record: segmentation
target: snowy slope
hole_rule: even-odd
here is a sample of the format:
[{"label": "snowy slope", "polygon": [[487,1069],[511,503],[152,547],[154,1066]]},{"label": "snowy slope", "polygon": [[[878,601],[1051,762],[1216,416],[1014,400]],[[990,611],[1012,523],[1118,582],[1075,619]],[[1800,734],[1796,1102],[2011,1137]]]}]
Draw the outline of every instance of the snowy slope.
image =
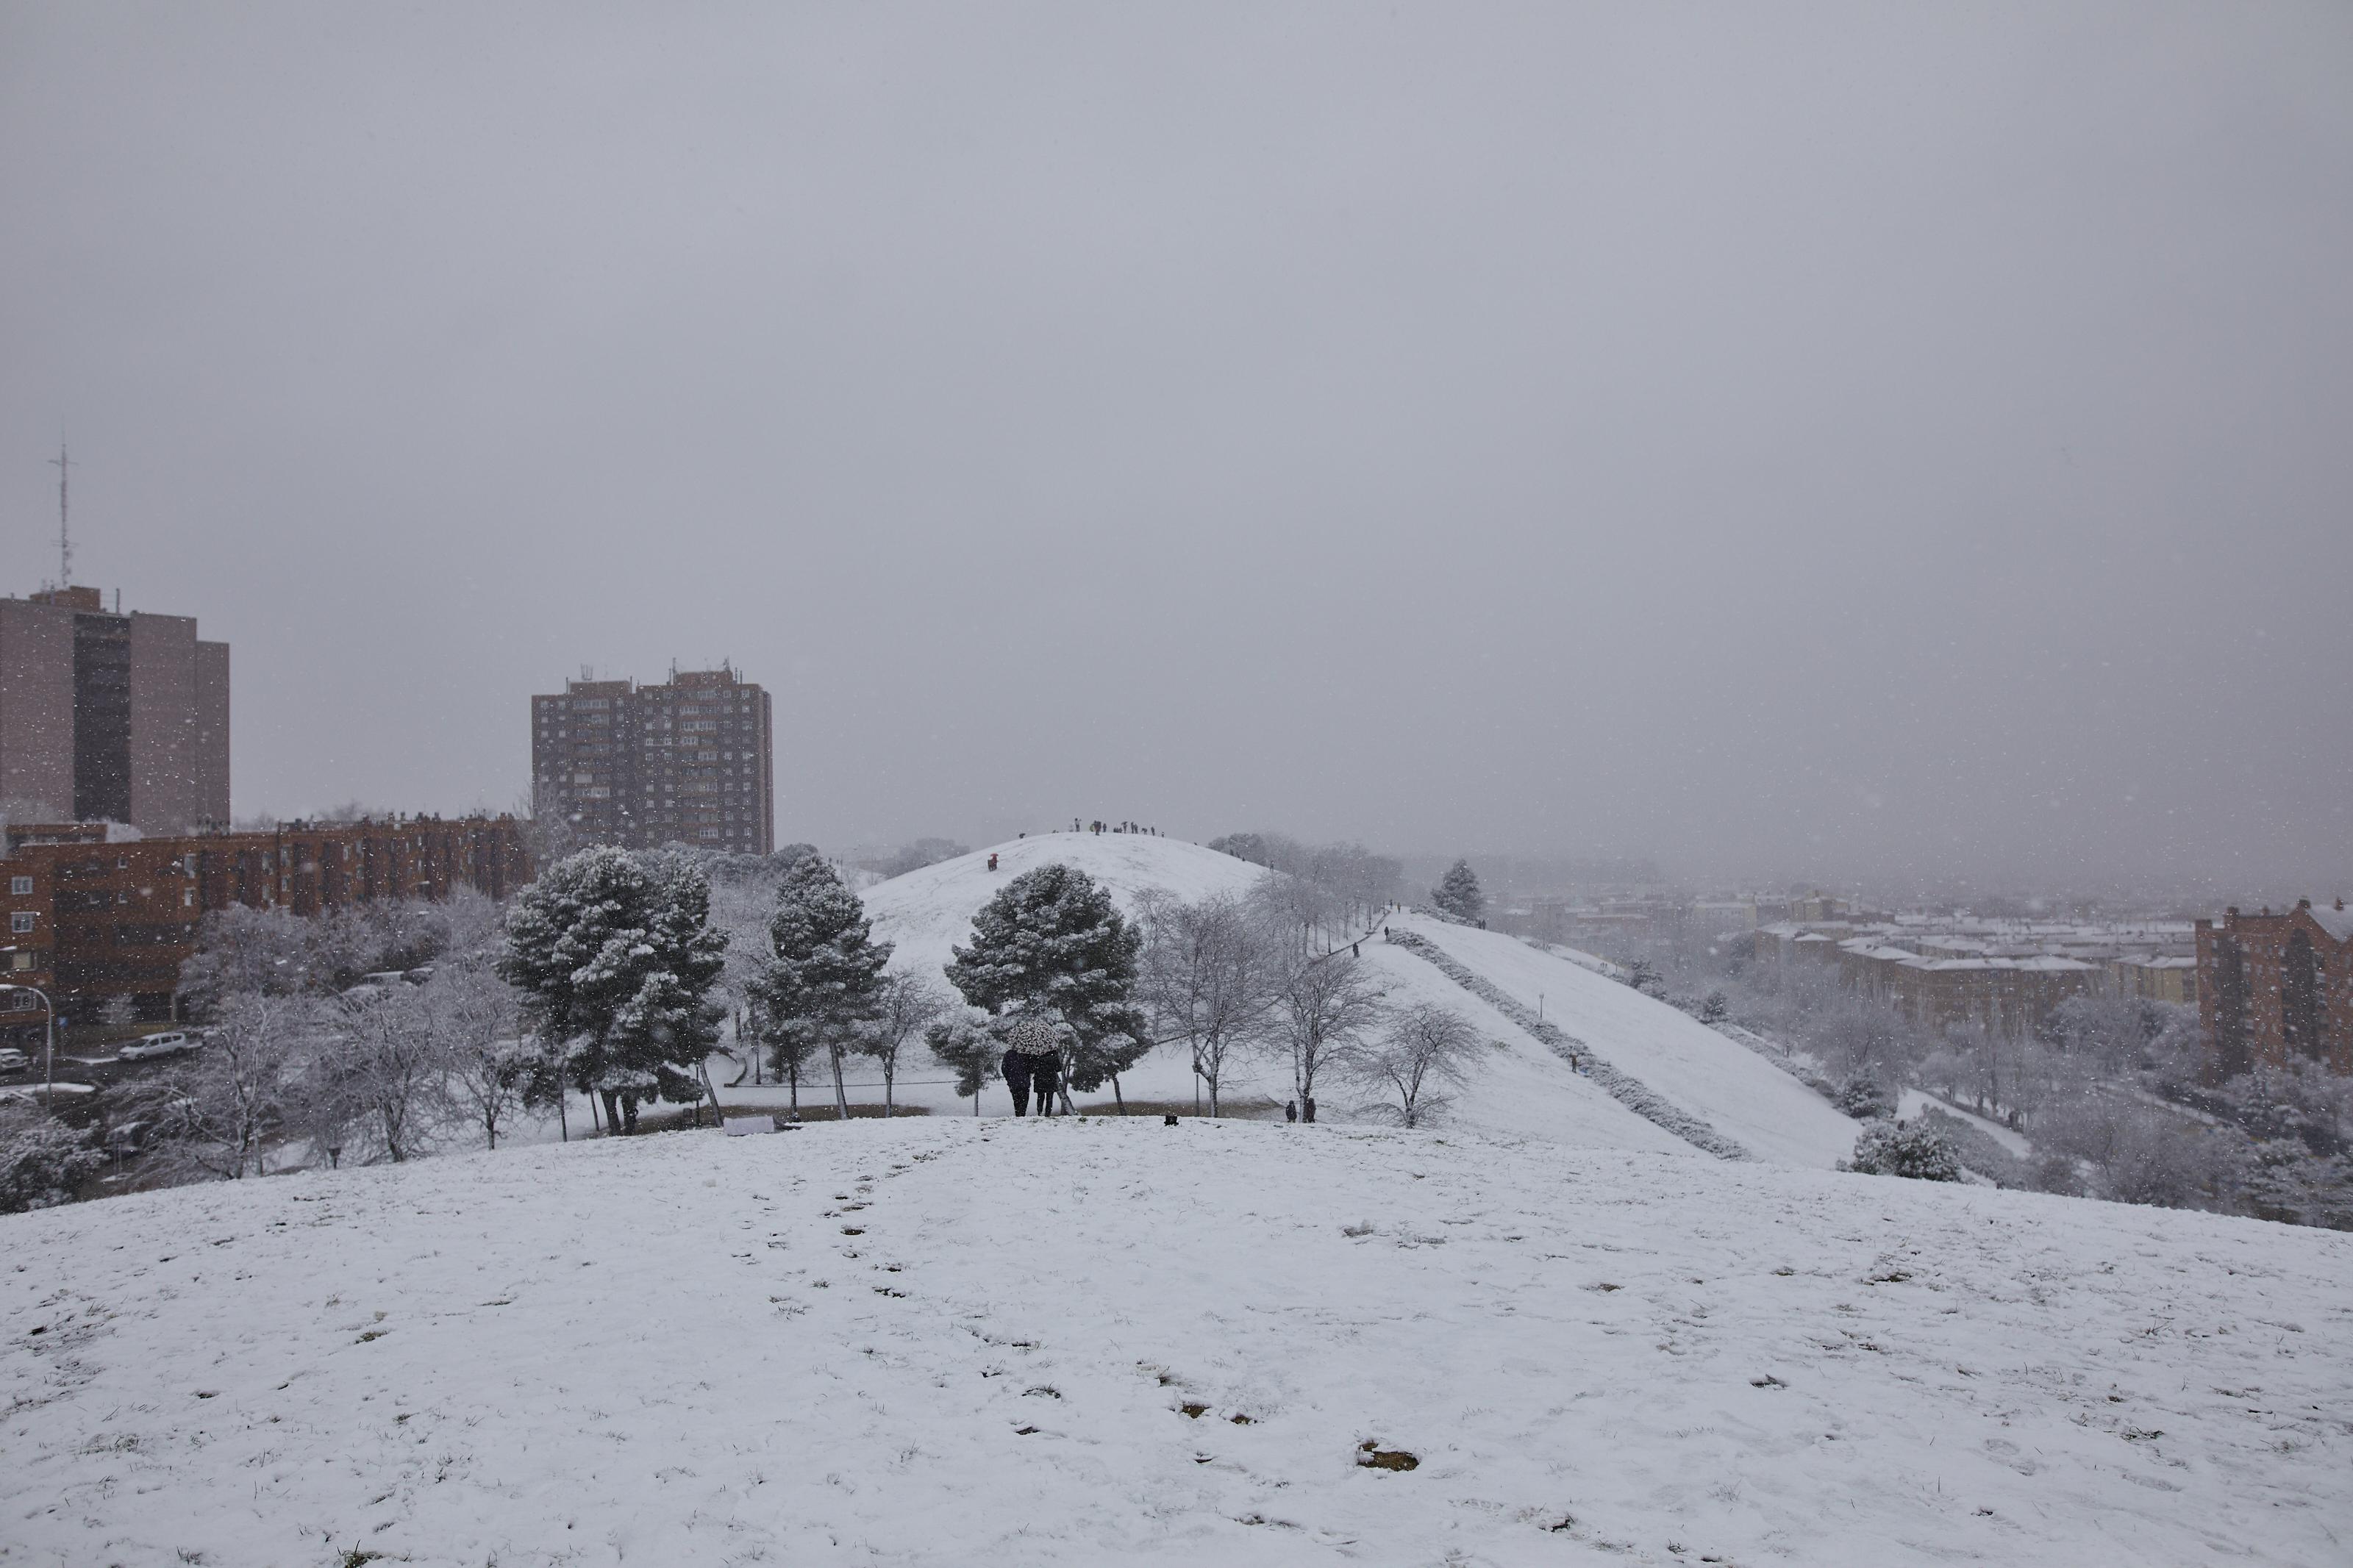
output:
[{"label": "snowy slope", "polygon": [[[876,937],[895,942],[892,967],[937,974],[955,945],[969,941],[971,918],[1013,876],[1058,860],[1077,867],[1111,889],[1123,908],[1132,912],[1141,893],[1160,889],[1189,901],[1220,892],[1245,893],[1264,875],[1258,867],[1183,841],[1127,835],[1050,834],[1004,844],[900,876],[863,895]],[[1362,949],[1393,1003],[1433,1002],[1459,1012],[1502,1048],[1482,1056],[1481,1068],[1461,1095],[1451,1120],[1468,1127],[1548,1137],[1587,1148],[1687,1152],[1687,1146],[1630,1112],[1491,1007],[1449,982],[1427,963],[1373,942]],[[1195,1091],[1187,1056],[1181,1047],[1165,1047],[1123,1079],[1128,1099],[1191,1104]],[[1230,1064],[1223,1089],[1228,1105],[1279,1103],[1293,1095],[1286,1067],[1242,1058]],[[919,1063],[910,1072],[900,1099],[940,1115],[972,1110],[936,1072]],[[1351,1120],[1353,1094],[1336,1082],[1317,1090],[1325,1120]],[[1001,1115],[1010,1110],[1000,1085],[982,1096],[985,1113]],[[782,1100],[780,1094],[746,1095],[739,1091],[730,1097],[743,1104]],[[992,851],[1000,857],[996,873],[986,867]]]},{"label": "snowy slope", "polygon": [[[1111,890],[1123,910],[1133,914],[1139,894],[1160,889],[1189,902],[1219,893],[1245,894],[1266,873],[1255,865],[1185,841],[1138,835],[1051,833],[1010,841],[903,874],[868,889],[863,899],[877,938],[894,941],[893,970],[922,969],[934,975],[950,959],[952,947],[970,941],[970,920],[1005,884],[1024,872],[1060,862],[1083,871]],[[1000,858],[997,872],[987,869],[992,852]]]},{"label": "snowy slope", "polygon": [[[1240,1564],[1796,1563],[1805,1565],[2340,1563],[2353,1534],[2353,1237],[2194,1214],[1469,1134],[1133,1120],[1009,1123],[941,1119],[732,1140],[690,1133],[194,1188],[0,1219],[1,1563],[320,1567],[357,1548],[411,1564]],[[1418,1469],[1388,1474],[1352,1462],[1365,1443],[1419,1456]]]},{"label": "snowy slope", "polygon": [[[1009,841],[891,879],[862,895],[877,939],[893,942],[892,971],[923,973],[947,992],[941,972],[955,947],[971,940],[971,920],[1014,876],[1060,862],[1084,871],[1109,889],[1123,910],[1133,915],[1142,894],[1158,890],[1188,901],[1223,893],[1244,895],[1266,874],[1260,867],[1185,841],[1138,835],[1051,833]],[[1191,1103],[1195,1089],[1187,1054],[1164,1047],[1123,1078],[1122,1090],[1129,1100]],[[920,1052],[898,1099],[939,1115],[972,1111],[974,1102],[956,1099],[952,1085]],[[1228,1093],[1235,1104],[1260,1100],[1276,1085],[1267,1074],[1244,1068],[1232,1074]],[[980,1107],[985,1115],[1010,1115],[1008,1094],[1000,1083],[984,1090]],[[739,1097],[782,1104],[779,1095]],[[1000,858],[997,871],[987,868],[991,852]],[[855,1098],[872,1100],[881,1097],[870,1089]]]},{"label": "snowy slope", "polygon": [[1581,1040],[1606,1061],[1766,1159],[1827,1169],[1852,1153],[1858,1126],[1791,1076],[1684,1014],[1565,959],[1501,933],[1463,927],[1418,914],[1394,916],[1391,924],[1419,934],[1528,1008],[1542,1005],[1546,1020]]},{"label": "snowy slope", "polygon": [[[1362,945],[1362,956],[1377,975],[1386,1001],[1397,1006],[1430,1002],[1462,1016],[1494,1048],[1480,1054],[1477,1067],[1444,1114],[1442,1126],[1558,1141],[1579,1148],[1628,1150],[1693,1155],[1690,1145],[1627,1109],[1592,1081],[1571,1071],[1552,1051],[1492,1006],[1467,993],[1430,965],[1399,948],[1376,941]],[[1324,1091],[1332,1119],[1351,1119],[1351,1094],[1338,1089]]]}]

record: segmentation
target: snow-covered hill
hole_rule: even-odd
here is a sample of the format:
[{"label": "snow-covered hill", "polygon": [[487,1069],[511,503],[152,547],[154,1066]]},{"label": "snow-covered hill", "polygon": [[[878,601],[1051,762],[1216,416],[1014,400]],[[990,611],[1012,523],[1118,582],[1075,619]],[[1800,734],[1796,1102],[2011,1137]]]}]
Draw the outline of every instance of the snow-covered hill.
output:
[{"label": "snow-covered hill", "polygon": [[[1133,913],[1141,894],[1159,890],[1189,901],[1222,892],[1241,895],[1266,874],[1257,866],[1188,842],[1144,835],[1052,833],[1019,838],[920,868],[879,884],[863,895],[876,937],[897,942],[892,968],[935,974],[950,959],[952,947],[969,941],[971,918],[1009,880],[1025,872],[1060,862],[1083,871],[1111,890],[1124,910]],[[998,869],[987,869],[990,854],[999,857]]]},{"label": "snow-covered hill", "polygon": [[1508,936],[1409,913],[1393,922],[1421,936],[1525,1007],[1542,1006],[1546,1018],[1622,1072],[1718,1130],[1760,1158],[1828,1169],[1852,1152],[1859,1127],[1792,1075],[1687,1015],[1557,954]]},{"label": "snow-covered hill", "polygon": [[[1053,1123],[934,1120],[816,1126],[761,1139],[685,1133],[194,1188],[0,1219],[0,1563],[319,1567],[345,1561],[460,1565],[1315,1563],[2340,1563],[2353,1534],[2353,1237],[2207,1215],[1465,1132],[1097,1119]],[[1367,1445],[1419,1460],[1398,1473],[1358,1465]]]},{"label": "snow-covered hill", "polygon": [[[1501,935],[1401,913],[1387,923],[1426,938],[1512,999],[1582,1039],[1595,1056],[1761,1158],[1827,1168],[1852,1151],[1857,1128],[1793,1078],[1683,1014],[1556,955]],[[1185,899],[1248,891],[1264,873],[1257,867],[1183,841],[1128,835],[1049,834],[997,846],[890,879],[864,894],[876,935],[897,943],[892,967],[934,974],[969,933],[972,916],[1014,875],[1057,861],[1071,863],[1106,885],[1129,910],[1145,892],[1161,889]],[[1498,1046],[1458,1098],[1451,1115],[1455,1125],[1550,1138],[1578,1147],[1686,1152],[1692,1145],[1630,1110],[1519,1025],[1407,949],[1371,940],[1360,949],[1395,1003],[1430,1001],[1458,1010]],[[1190,1103],[1195,1089],[1183,1051],[1164,1048],[1124,1079],[1129,1099]],[[1228,1088],[1235,1103],[1289,1098],[1289,1079],[1275,1063],[1245,1061],[1235,1066]],[[943,1079],[918,1068],[903,1087],[902,1099],[940,1113],[969,1109]],[[1328,1118],[1348,1120],[1350,1101],[1336,1085],[1323,1093]],[[983,1108],[1001,1113],[1001,1089]]]}]

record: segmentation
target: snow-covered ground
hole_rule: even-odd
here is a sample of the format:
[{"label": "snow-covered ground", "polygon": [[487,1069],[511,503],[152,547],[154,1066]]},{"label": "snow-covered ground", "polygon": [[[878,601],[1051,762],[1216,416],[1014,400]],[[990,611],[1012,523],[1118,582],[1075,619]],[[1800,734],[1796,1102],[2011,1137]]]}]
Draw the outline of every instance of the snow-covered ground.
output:
[{"label": "snow-covered ground", "polygon": [[[314,1568],[358,1549],[414,1564],[1527,1563],[2340,1563],[2353,1542],[2353,1237],[2232,1218],[1467,1132],[1136,1120],[1013,1122],[939,1118],[739,1139],[685,1133],[191,1188],[0,1219],[1,1563]],[[1359,1467],[1364,1445],[1418,1457],[1409,1472]]]},{"label": "snow-covered ground", "polygon": [[[1598,1056],[1767,1159],[1827,1167],[1852,1152],[1856,1127],[1790,1076],[1681,1013],[1595,972],[1588,956],[1541,951],[1511,938],[1400,912],[1388,923],[1421,933],[1530,1009],[1543,1001],[1549,1020],[1585,1039]],[[1129,910],[1143,893],[1158,889],[1189,900],[1219,892],[1244,893],[1264,874],[1258,867],[1183,841],[1143,836],[1053,833],[1002,844],[892,879],[864,894],[876,935],[897,943],[892,967],[937,974],[955,945],[969,939],[971,917],[1014,875],[1057,860],[1071,864],[1105,884]],[[1498,1046],[1458,1096],[1450,1120],[1463,1128],[1545,1137],[1582,1148],[1677,1152],[1689,1146],[1625,1108],[1496,1010],[1405,949],[1368,940],[1360,950],[1394,1002],[1430,1001],[1457,1010]],[[1195,1089],[1185,1050],[1166,1047],[1123,1078],[1129,1100],[1191,1104]],[[1224,1093],[1229,1105],[1279,1103],[1293,1094],[1285,1066],[1247,1058],[1230,1063]],[[971,1112],[943,1073],[919,1058],[907,1068],[897,1099],[937,1115]],[[1337,1121],[1361,1115],[1353,1095],[1337,1081],[1318,1086],[1321,1114]],[[728,1099],[744,1109],[783,1104],[784,1091],[733,1089]],[[981,1100],[985,1114],[1009,1110],[1002,1086],[990,1086]]]},{"label": "snow-covered ground", "polygon": [[1852,1153],[1858,1127],[1793,1076],[1680,1011],[1558,955],[1504,934],[1456,925],[1419,914],[1395,916],[1392,924],[1419,934],[1528,1008],[1541,1007],[1546,1020],[1584,1042],[1597,1056],[1765,1159],[1828,1169]]}]

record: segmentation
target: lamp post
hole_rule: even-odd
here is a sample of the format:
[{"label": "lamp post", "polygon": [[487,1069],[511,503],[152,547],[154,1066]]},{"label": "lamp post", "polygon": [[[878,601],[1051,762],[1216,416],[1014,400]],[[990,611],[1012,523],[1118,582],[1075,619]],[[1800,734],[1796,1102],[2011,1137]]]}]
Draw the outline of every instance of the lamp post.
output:
[{"label": "lamp post", "polygon": [[27,992],[40,999],[46,1016],[45,1075],[44,1109],[54,1114],[54,1054],[56,1016],[53,1005],[46,993],[36,987],[11,983],[0,983],[0,990]]}]

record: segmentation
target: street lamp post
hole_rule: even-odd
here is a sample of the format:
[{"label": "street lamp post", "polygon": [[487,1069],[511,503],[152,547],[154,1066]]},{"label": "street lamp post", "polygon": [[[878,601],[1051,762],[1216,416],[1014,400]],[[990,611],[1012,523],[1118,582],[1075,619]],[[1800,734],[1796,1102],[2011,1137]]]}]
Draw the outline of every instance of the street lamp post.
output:
[{"label": "street lamp post", "polygon": [[44,1109],[54,1114],[54,1056],[56,1016],[53,1005],[46,993],[36,987],[11,983],[0,983],[0,990],[26,992],[39,998],[45,1012],[46,1025]]}]

